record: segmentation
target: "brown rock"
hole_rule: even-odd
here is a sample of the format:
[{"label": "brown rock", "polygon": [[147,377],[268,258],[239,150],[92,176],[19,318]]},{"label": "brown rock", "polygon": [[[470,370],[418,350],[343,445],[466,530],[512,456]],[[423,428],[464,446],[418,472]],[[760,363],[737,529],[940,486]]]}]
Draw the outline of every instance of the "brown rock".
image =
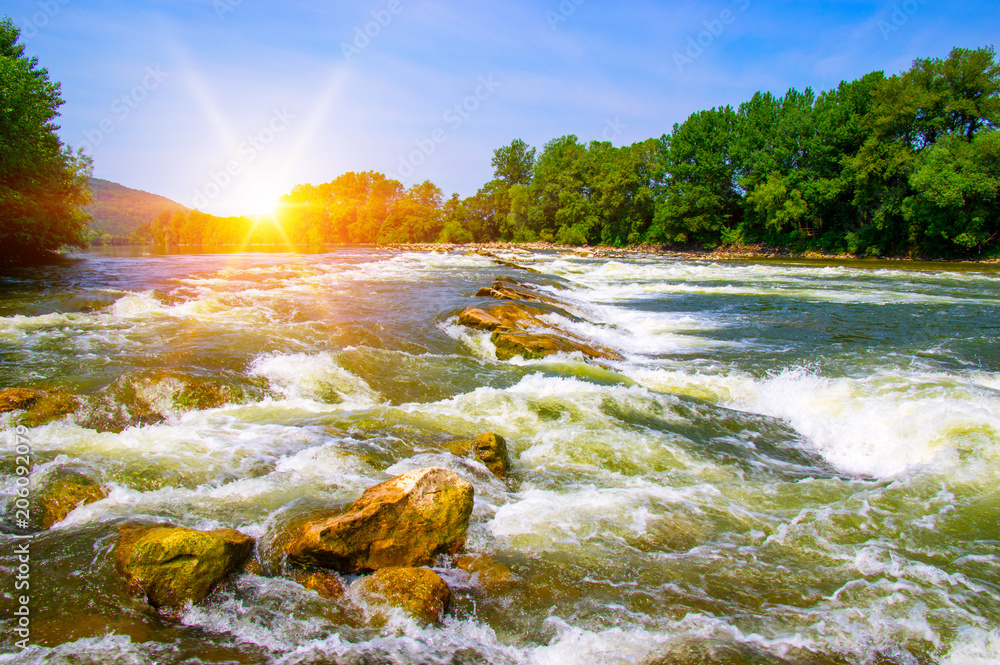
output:
[{"label": "brown rock", "polygon": [[41,512],[43,528],[47,529],[66,518],[68,514],[81,505],[93,503],[107,497],[107,493],[99,483],[85,474],[75,471],[60,471],[46,483],[40,494]]},{"label": "brown rock", "polygon": [[431,564],[438,554],[454,554],[464,546],[473,500],[473,486],[446,469],[435,468],[412,471],[370,488],[340,515],[305,522],[284,547],[289,561],[298,565],[326,567],[346,573],[362,573],[390,567],[410,567]]},{"label": "brown rock", "polygon": [[440,624],[450,603],[450,591],[444,580],[434,572],[426,568],[385,568],[369,576],[361,578],[351,585],[351,592],[370,604],[382,604],[401,609],[413,617],[430,624]]},{"label": "brown rock", "polygon": [[229,575],[240,570],[250,557],[254,547],[253,539],[235,530],[227,529],[206,532],[166,525],[158,525],[128,530],[120,537],[116,552],[116,568],[125,579],[130,592],[143,594],[152,607],[179,610],[188,602],[197,603],[204,599],[216,585]]},{"label": "brown rock", "polygon": [[42,393],[18,419],[18,424],[27,427],[38,427],[60,419],[75,412],[80,406],[79,400],[74,396],[63,393]]},{"label": "brown rock", "polygon": [[537,334],[503,330],[493,332],[491,339],[495,346],[498,359],[507,360],[519,355],[529,360],[534,359],[540,359],[559,352],[573,353],[578,351],[589,358],[598,358],[619,361],[623,358],[614,351],[594,347],[558,336],[549,334]]},{"label": "brown rock", "polygon": [[506,480],[510,467],[507,445],[504,438],[491,432],[478,436],[473,445],[473,450],[477,456],[493,474],[502,480]]},{"label": "brown rock", "polygon": [[6,413],[11,411],[27,409],[34,405],[45,393],[38,390],[27,388],[9,388],[0,391],[0,413]]},{"label": "brown rock", "polygon": [[462,325],[482,330],[496,330],[504,325],[503,321],[479,308],[469,307],[459,315],[459,323]]},{"label": "brown rock", "polygon": [[293,580],[307,589],[314,591],[321,597],[336,600],[347,596],[347,590],[341,578],[333,571],[321,569],[297,569],[290,572],[288,576]]}]

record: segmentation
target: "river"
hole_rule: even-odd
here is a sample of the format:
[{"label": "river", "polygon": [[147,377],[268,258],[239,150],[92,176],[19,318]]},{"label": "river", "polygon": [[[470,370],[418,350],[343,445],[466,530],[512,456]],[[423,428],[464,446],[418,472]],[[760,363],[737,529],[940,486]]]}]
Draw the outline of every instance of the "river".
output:
[{"label": "river", "polygon": [[[78,508],[52,529],[31,535],[31,644],[25,651],[15,646],[16,534],[0,535],[0,663],[484,663],[495,664],[645,663],[1000,664],[1000,273],[996,267],[895,262],[710,261],[638,255],[613,257],[551,252],[501,254],[534,274],[480,255],[349,248],[325,254],[155,254],[99,249],[0,278],[0,386],[61,388],[81,397],[85,405],[73,416],[27,430],[37,475],[57,466],[84,469],[110,490],[106,499]],[[410,469],[448,467],[473,484],[477,494],[466,547],[510,569],[516,583],[490,595],[445,559],[436,569],[452,586],[453,605],[443,627],[422,626],[399,614],[381,626],[345,618],[342,609],[291,581],[247,573],[233,578],[176,619],[165,618],[128,593],[114,571],[114,546],[123,523],[162,521],[199,529],[235,528],[263,542],[275,521],[294,506],[352,502],[366,488]],[[464,307],[489,303],[474,293],[501,276],[521,280],[561,300],[579,319],[552,322],[624,355],[623,361],[588,362],[578,355],[498,362],[488,334],[458,325]],[[514,471],[507,485],[471,461],[443,452],[441,443],[489,431],[500,433],[510,445]],[[13,414],[1,416],[0,490],[7,515],[16,490]],[[214,381],[232,398],[205,408],[177,406],[177,392],[193,380]],[[158,406],[160,419],[136,419],[140,404]]]}]

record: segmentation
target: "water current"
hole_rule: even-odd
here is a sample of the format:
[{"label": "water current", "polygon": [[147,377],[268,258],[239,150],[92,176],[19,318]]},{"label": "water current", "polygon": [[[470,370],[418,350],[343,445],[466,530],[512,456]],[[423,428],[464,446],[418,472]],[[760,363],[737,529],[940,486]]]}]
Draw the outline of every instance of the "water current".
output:
[{"label": "water current", "polygon": [[[994,267],[892,262],[717,262],[637,255],[614,257],[548,252],[502,254],[533,273],[476,254],[386,251],[356,247],[319,255],[85,253],[0,278],[0,386],[66,390],[82,400],[75,414],[28,430],[35,476],[59,467],[84,470],[109,489],[108,498],[80,507],[46,532],[0,535],[0,663],[478,663],[501,664],[641,663],[1000,664],[1000,272]],[[288,510],[354,501],[364,489],[405,471],[428,467],[450,468],[476,488],[467,549],[510,569],[515,582],[491,592],[447,559],[435,566],[452,588],[452,606],[443,626],[424,626],[399,613],[380,623],[361,621],[290,580],[249,573],[235,576],[177,618],[161,616],[127,591],[114,570],[114,548],[122,524],[166,522],[199,529],[236,528],[265,544],[269,530]],[[550,323],[622,354],[624,360],[593,362],[576,353],[499,362],[488,333],[461,327],[457,316],[466,306],[491,304],[474,293],[501,277],[516,278],[562,301],[575,318],[550,317]],[[508,485],[442,445],[492,430],[507,438],[514,467]],[[17,545],[31,541],[31,647],[16,647]],[[17,488],[13,412],[0,417],[0,496],[7,520]],[[199,381],[223,387],[214,404],[177,399]]]}]

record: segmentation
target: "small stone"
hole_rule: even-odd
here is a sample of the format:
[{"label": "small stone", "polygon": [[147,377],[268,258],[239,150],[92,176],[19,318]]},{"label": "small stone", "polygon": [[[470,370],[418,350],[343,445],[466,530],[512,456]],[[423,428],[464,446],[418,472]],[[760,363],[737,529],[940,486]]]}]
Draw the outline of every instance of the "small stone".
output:
[{"label": "small stone", "polygon": [[315,592],[321,597],[336,600],[347,596],[347,590],[339,575],[332,571],[321,569],[297,569],[289,572],[288,577],[305,588]]},{"label": "small stone", "polygon": [[490,432],[478,436],[474,443],[473,448],[476,455],[495,476],[502,480],[506,480],[510,467],[507,445],[505,439],[496,433]]}]

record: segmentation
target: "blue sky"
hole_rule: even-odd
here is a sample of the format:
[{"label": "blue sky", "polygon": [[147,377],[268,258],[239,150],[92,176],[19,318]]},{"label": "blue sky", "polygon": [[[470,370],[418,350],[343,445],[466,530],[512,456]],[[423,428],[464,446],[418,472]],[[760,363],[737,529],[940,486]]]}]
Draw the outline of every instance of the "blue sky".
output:
[{"label": "blue sky", "polygon": [[945,57],[954,46],[974,48],[994,44],[1000,25],[1000,4],[993,2],[944,3],[938,0],[798,2],[751,0],[678,1],[518,0],[471,2],[416,0],[333,1],[163,0],[156,2],[100,0],[5,0],[3,9],[22,30],[22,42],[62,87],[61,138],[93,155],[95,176],[169,197],[214,214],[260,213],[297,183],[324,183],[347,171],[377,170],[411,185],[430,179],[446,192],[469,196],[492,177],[491,151],[519,137],[540,149],[547,141],[566,134],[623,145],[662,135],[697,110],[745,101],[760,89],[781,93],[791,87],[821,91],[874,70],[901,73],[918,57]]}]

